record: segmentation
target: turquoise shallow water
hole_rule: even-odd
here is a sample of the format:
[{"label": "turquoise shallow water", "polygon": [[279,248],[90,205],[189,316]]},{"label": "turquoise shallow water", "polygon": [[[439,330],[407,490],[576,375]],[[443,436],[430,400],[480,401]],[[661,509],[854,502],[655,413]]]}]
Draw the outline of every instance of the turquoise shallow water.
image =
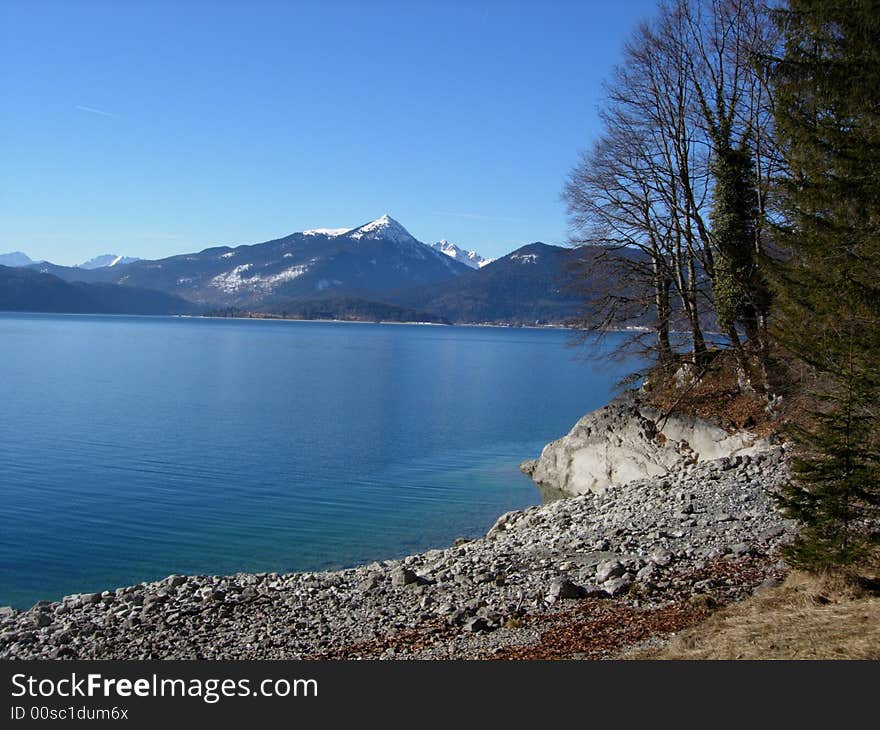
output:
[{"label": "turquoise shallow water", "polygon": [[335,568],[449,544],[456,537],[481,535],[501,512],[540,502],[539,492],[516,468],[522,460],[536,457],[545,443],[564,434],[583,413],[604,403],[626,366],[585,362],[564,331],[519,329],[130,317],[0,314],[0,604],[22,607],[73,592],[101,590],[176,573],[303,570]]}]

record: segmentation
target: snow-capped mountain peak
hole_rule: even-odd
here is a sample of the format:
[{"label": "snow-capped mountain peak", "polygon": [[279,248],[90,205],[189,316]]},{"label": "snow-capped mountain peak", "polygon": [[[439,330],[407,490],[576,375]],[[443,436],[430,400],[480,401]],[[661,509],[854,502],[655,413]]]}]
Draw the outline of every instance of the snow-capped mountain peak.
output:
[{"label": "snow-capped mountain peak", "polygon": [[486,259],[480,255],[475,251],[466,251],[445,239],[442,239],[431,246],[432,248],[474,269],[481,268],[495,260],[493,259]]},{"label": "snow-capped mountain peak", "polygon": [[384,214],[380,217],[347,233],[347,235],[354,239],[360,239],[364,238],[371,239],[381,238],[391,240],[395,242],[408,242],[417,240],[398,222],[386,214]]},{"label": "snow-capped mountain peak", "polygon": [[7,253],[0,253],[0,265],[11,267],[24,267],[36,262],[34,262],[27,254],[19,251]]},{"label": "snow-capped mountain peak", "polygon": [[104,254],[95,257],[79,265],[78,268],[85,269],[94,269],[108,267],[113,267],[119,265],[132,263],[141,259],[134,257],[130,257],[114,254]]}]

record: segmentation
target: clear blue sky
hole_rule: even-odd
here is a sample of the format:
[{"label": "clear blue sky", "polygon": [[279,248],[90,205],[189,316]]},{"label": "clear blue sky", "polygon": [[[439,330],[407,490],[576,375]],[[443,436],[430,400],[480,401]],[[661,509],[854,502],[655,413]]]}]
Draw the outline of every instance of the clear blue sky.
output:
[{"label": "clear blue sky", "polygon": [[220,245],[256,243],[310,227],[353,227],[387,212],[425,243],[445,238],[493,257],[535,240],[561,244],[566,238],[565,210],[559,196],[566,173],[595,135],[603,81],[620,58],[621,45],[640,19],[652,14],[656,0],[508,2],[305,2],[160,0],[88,1],[0,0],[0,251],[23,250],[32,256],[70,265],[105,251],[153,258]]}]

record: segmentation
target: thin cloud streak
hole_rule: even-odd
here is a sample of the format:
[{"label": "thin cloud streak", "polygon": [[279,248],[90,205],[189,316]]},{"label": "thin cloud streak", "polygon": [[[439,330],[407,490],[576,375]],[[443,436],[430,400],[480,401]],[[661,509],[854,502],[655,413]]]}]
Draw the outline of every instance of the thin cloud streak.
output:
[{"label": "thin cloud streak", "polygon": [[97,108],[81,105],[76,105],[75,108],[79,110],[98,115],[102,116],[111,117],[115,117],[118,115]]},{"label": "thin cloud streak", "polygon": [[135,235],[136,239],[149,240],[179,240],[183,237],[177,234],[158,232],[143,231],[145,232],[140,232]]},{"label": "thin cloud streak", "polygon": [[432,215],[454,217],[475,220],[498,221],[518,221],[522,220],[521,218],[502,216],[496,216],[462,212],[438,211],[433,211]]}]

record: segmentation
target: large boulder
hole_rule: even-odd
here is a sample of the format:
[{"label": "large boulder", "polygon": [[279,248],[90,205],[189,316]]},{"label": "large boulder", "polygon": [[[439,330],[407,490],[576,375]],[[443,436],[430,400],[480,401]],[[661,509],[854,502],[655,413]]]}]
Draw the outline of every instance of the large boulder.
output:
[{"label": "large boulder", "polygon": [[768,448],[769,444],[745,431],[729,432],[720,425],[694,416],[677,413],[666,415],[646,403],[637,391],[628,391],[605,406],[581,418],[567,435],[547,445],[543,450],[539,459],[522,463],[521,469],[542,487],[558,490],[567,495],[576,495],[588,492],[601,493],[611,484],[620,484],[649,477],[659,477],[689,464],[751,453]]}]

